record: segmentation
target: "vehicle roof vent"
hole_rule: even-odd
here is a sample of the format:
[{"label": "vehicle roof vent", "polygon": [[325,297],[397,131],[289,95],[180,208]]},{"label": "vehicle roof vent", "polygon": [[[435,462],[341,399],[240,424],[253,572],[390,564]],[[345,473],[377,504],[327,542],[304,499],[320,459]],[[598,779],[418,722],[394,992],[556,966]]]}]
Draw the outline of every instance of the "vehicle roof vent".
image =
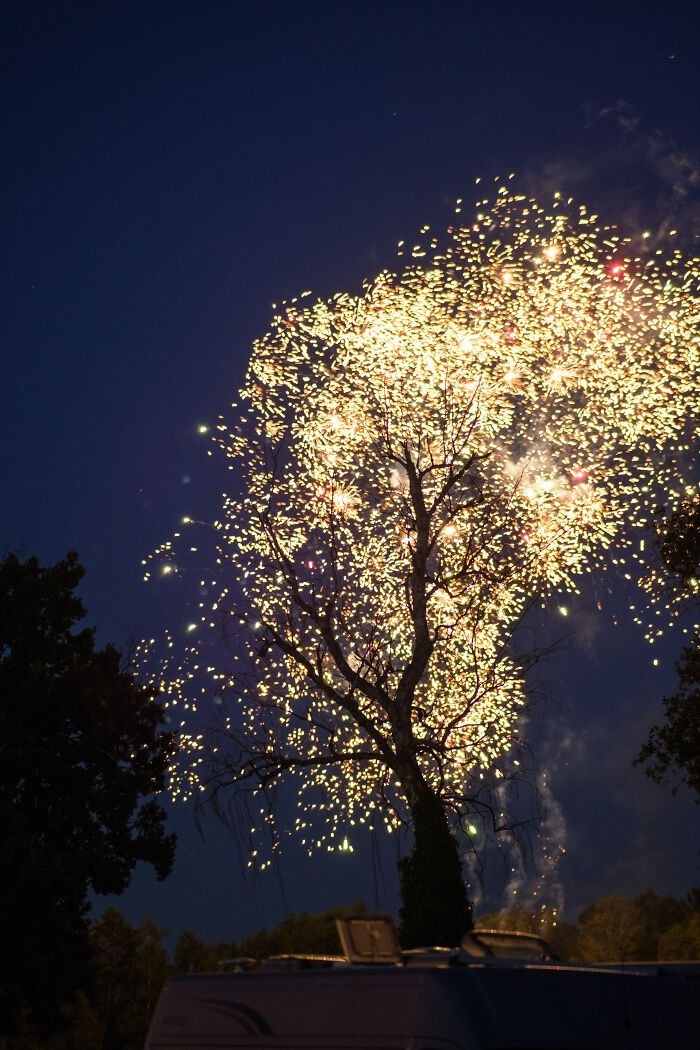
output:
[{"label": "vehicle roof vent", "polygon": [[390,916],[382,914],[361,913],[357,915],[352,915],[336,918],[336,923],[343,951],[347,959],[353,964],[383,964],[392,963],[402,966],[403,960],[393,920]]}]

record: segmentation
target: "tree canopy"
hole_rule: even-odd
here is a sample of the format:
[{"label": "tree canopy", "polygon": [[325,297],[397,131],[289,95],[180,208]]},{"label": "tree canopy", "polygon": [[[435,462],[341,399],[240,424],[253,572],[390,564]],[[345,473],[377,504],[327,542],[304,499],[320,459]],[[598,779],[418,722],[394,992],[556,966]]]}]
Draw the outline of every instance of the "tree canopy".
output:
[{"label": "tree canopy", "polygon": [[[691,645],[683,648],[677,665],[678,687],[677,692],[663,700],[665,716],[661,724],[653,726],[634,763],[642,766],[650,778],[660,784],[670,785],[674,795],[683,784],[694,792],[700,802],[700,637],[696,634]],[[667,568],[680,582],[680,600],[696,605],[700,600],[700,497],[693,492],[660,527],[658,545]]]},{"label": "tree canopy", "polygon": [[85,572],[73,552],[51,567],[9,553],[0,564],[0,811],[5,849],[3,864],[5,875],[0,911],[3,934],[0,950],[3,1022],[6,1026],[21,1000],[37,1008],[39,1020],[46,1019],[79,978],[85,961],[89,894],[122,893],[138,860],[151,864],[162,879],[171,871],[176,839],[165,831],[165,812],[157,798],[174,745],[173,736],[162,729],[164,715],[151,687],[139,685],[114,646],[96,649],[93,629],[77,627],[86,612],[76,590]]},{"label": "tree canopy", "polygon": [[662,724],[653,727],[636,760],[638,764],[643,764],[647,775],[659,784],[670,784],[674,795],[682,784],[686,786],[700,799],[700,648],[697,637],[693,645],[684,649],[677,664],[678,688],[676,693],[664,699],[665,718]]}]

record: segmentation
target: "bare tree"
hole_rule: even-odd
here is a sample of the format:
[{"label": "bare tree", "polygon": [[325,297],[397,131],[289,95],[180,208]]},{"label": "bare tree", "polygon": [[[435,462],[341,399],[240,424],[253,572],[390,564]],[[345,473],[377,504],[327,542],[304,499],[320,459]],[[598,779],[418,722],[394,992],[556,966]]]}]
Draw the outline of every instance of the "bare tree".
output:
[{"label": "bare tree", "polygon": [[[478,397],[459,407],[447,386],[430,413],[424,404],[415,432],[393,433],[384,402],[366,406],[376,426],[353,475],[336,465],[301,485],[297,464],[291,473],[279,465],[287,458],[276,446],[265,471],[265,488],[245,530],[255,528],[255,544],[247,573],[257,618],[249,654],[256,664],[254,704],[226,725],[227,746],[213,753],[213,789],[253,782],[256,793],[276,786],[285,774],[301,774],[299,791],[326,807],[332,835],[378,810],[390,828],[408,818],[414,833],[414,854],[402,867],[405,940],[452,942],[468,927],[469,913],[455,843],[449,832],[447,812],[456,823],[478,810],[498,831],[501,817],[490,794],[491,780],[513,742],[518,710],[524,705],[523,663],[511,646],[513,625],[533,599],[533,585],[521,592],[516,581],[536,572],[530,549],[513,538],[522,524],[514,511],[520,479],[510,480],[487,456],[474,451]],[[418,900],[421,926],[410,930],[408,911],[410,899]],[[451,915],[445,904],[449,886],[454,900]],[[346,423],[336,418],[336,431]]]},{"label": "bare tree", "polygon": [[[307,844],[342,841],[352,826],[381,819],[390,830],[405,821],[413,830],[413,853],[402,862],[403,941],[455,943],[470,919],[452,827],[481,811],[496,829],[508,820],[486,788],[512,771],[519,716],[526,704],[526,664],[514,651],[513,636],[532,604],[569,587],[630,524],[642,519],[654,488],[646,483],[655,448],[677,435],[685,410],[698,399],[692,361],[683,358],[689,315],[682,295],[649,268],[643,278],[628,279],[620,257],[625,243],[608,232],[601,245],[582,210],[577,228],[555,209],[551,217],[523,198],[503,198],[471,227],[454,231],[454,243],[427,268],[411,267],[398,276],[383,273],[357,297],[341,296],[305,308],[298,300],[285,305],[254,349],[237,422],[217,433],[244,495],[227,498],[219,528],[221,561],[233,578],[215,605],[243,629],[245,648],[217,679],[219,695],[229,700],[225,722],[206,738],[205,795],[216,800],[249,798],[258,812],[251,834],[274,819],[274,790],[285,780],[299,787],[297,829]],[[676,470],[668,457],[654,479],[665,485]]]}]

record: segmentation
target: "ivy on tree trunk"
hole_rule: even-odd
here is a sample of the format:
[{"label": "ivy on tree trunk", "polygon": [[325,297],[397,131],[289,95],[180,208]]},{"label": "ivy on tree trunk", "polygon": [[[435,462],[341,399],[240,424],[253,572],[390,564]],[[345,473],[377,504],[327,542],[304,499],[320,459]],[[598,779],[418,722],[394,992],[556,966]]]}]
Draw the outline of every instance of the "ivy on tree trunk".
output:
[{"label": "ivy on tree trunk", "polygon": [[400,941],[403,948],[433,945],[457,946],[464,934],[472,927],[472,908],[467,896],[461,869],[457,843],[450,830],[443,806],[432,793],[426,792],[414,804],[411,811],[414,834],[414,845],[411,853],[399,861],[402,905],[400,911]]}]

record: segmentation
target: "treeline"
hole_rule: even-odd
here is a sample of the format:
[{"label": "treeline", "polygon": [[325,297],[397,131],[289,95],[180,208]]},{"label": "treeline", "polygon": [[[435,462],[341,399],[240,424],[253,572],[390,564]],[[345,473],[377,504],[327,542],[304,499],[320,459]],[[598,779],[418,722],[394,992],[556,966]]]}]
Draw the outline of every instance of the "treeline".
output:
[{"label": "treeline", "polygon": [[[183,931],[178,937],[170,961],[165,943],[169,932],[148,918],[133,926],[118,909],[111,907],[89,925],[89,967],[84,983],[60,1009],[60,1022],[50,1036],[44,1035],[29,1004],[25,1005],[22,1018],[11,1036],[0,1035],[0,1050],[142,1050],[152,1012],[165,979],[171,974],[224,970],[236,958],[261,959],[278,953],[340,953],[340,946],[335,925],[335,916],[365,910],[361,903],[349,908],[339,908],[317,915],[303,913],[291,914],[272,930],[262,930],[239,941],[206,942],[190,931]],[[61,968],[61,958],[45,958],[44,966]]]},{"label": "treeline", "polygon": [[559,920],[555,911],[545,907],[538,913],[532,913],[524,908],[513,908],[506,911],[484,914],[476,918],[476,927],[531,933],[544,937],[563,960],[574,962],[635,962],[647,960],[700,960],[700,886],[696,886],[681,900],[648,890],[631,900],[615,896],[606,896],[582,910],[576,924]]},{"label": "treeline", "polygon": [[[361,902],[349,908],[338,908],[319,914],[293,913],[271,930],[262,930],[239,941],[206,942],[190,931],[181,932],[170,960],[164,943],[169,933],[147,918],[135,927],[116,908],[110,908],[90,926],[91,970],[89,980],[62,1009],[62,1030],[43,1040],[33,1028],[29,1014],[16,1038],[0,1041],[0,1050],[142,1050],[150,1017],[165,978],[171,974],[208,972],[231,968],[240,958],[260,959],[279,954],[297,953],[340,954],[335,916],[366,910]],[[700,959],[700,887],[695,888],[682,900],[648,891],[631,900],[608,895],[582,911],[576,924],[559,921],[553,910],[545,908],[535,915],[523,908],[477,916],[476,927],[535,933],[546,938],[563,959],[582,962]]]}]

